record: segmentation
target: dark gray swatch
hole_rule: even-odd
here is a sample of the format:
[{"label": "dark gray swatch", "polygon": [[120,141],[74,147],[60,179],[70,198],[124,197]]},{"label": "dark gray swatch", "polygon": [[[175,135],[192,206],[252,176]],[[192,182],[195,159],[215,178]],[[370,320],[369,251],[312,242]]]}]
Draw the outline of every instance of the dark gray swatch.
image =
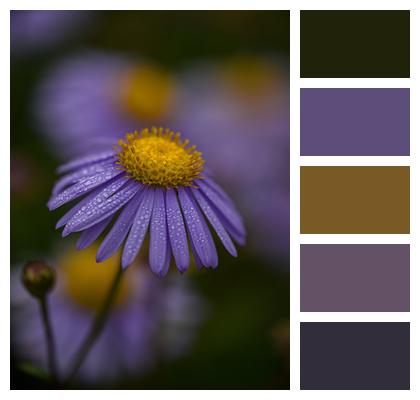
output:
[{"label": "dark gray swatch", "polygon": [[410,324],[405,322],[302,322],[300,332],[300,384],[302,390],[369,390],[408,390],[410,386]]}]

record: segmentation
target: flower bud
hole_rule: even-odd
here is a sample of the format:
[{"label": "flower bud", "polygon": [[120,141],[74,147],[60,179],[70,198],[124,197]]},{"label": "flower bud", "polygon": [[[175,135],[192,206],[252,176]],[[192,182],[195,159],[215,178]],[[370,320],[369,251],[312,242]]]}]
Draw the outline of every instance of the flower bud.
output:
[{"label": "flower bud", "polygon": [[26,263],[22,273],[22,283],[32,296],[42,299],[53,287],[55,282],[55,271],[43,261],[31,261]]}]

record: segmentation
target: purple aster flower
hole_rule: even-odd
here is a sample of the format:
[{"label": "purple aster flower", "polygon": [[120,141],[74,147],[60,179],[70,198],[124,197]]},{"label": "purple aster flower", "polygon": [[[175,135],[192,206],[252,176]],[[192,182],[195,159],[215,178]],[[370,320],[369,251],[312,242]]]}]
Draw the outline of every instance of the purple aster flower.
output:
[{"label": "purple aster flower", "polygon": [[91,51],[79,54],[62,60],[46,74],[39,87],[34,102],[36,118],[39,123],[39,131],[46,135],[50,143],[54,146],[55,152],[64,157],[74,157],[98,148],[98,145],[107,146],[122,137],[125,132],[134,130],[139,126],[157,126],[170,124],[178,106],[178,85],[173,76],[159,66],[151,62],[133,59],[119,55]]},{"label": "purple aster flower", "polygon": [[[206,313],[204,301],[197,294],[188,278],[174,275],[165,280],[159,279],[140,265],[134,265],[124,274],[112,311],[101,335],[89,353],[76,377],[78,381],[86,383],[107,382],[138,376],[154,367],[160,361],[180,356],[188,350],[193,342],[198,328]],[[57,285],[49,296],[49,305],[52,324],[55,334],[59,371],[62,376],[68,373],[72,358],[76,352],[90,327],[92,318],[102,303],[117,268],[120,268],[118,254],[100,264],[96,264],[95,255],[98,246],[96,245],[82,251],[64,249],[57,261]],[[29,362],[46,369],[47,361],[44,332],[37,304],[20,282],[20,272],[17,267],[11,274],[11,305],[12,347],[14,355],[19,362]]]},{"label": "purple aster flower", "polygon": [[180,103],[185,109],[178,112],[177,126],[182,126],[183,133],[201,148],[215,175],[220,177],[221,183],[229,187],[233,196],[241,199],[241,206],[247,217],[247,224],[253,228],[249,232],[250,240],[255,250],[263,256],[272,256],[287,255],[289,250],[289,76],[287,67],[280,57],[261,57],[243,56],[218,62],[204,62],[186,71],[182,77],[183,94]]},{"label": "purple aster flower", "polygon": [[11,54],[24,54],[33,52],[37,50],[51,47],[57,44],[65,38],[73,34],[77,34],[91,16],[91,12],[85,11],[55,10],[11,10]]},{"label": "purple aster flower", "polygon": [[149,231],[149,263],[153,272],[161,276],[167,275],[172,255],[179,271],[183,272],[189,268],[191,250],[197,267],[217,267],[218,255],[209,225],[213,228],[225,248],[231,255],[236,256],[237,252],[233,241],[241,245],[245,243],[245,230],[241,218],[232,201],[204,168],[204,159],[194,146],[188,147],[189,140],[181,140],[180,134],[161,128],[152,128],[129,134],[118,142],[118,146],[112,151],[97,153],[72,161],[60,167],[59,172],[65,174],[55,185],[48,207],[52,210],[74,200],[80,199],[57,223],[57,227],[64,226],[63,237],[75,232],[82,232],[77,245],[79,249],[89,246],[107,227],[111,225],[97,253],[97,261],[101,262],[110,257],[122,247],[122,267],[126,268],[134,261]]}]

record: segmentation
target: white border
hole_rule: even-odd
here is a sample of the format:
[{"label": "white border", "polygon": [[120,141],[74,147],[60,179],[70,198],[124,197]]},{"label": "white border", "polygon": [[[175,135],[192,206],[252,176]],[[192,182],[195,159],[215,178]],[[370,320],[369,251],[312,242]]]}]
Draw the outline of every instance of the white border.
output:
[{"label": "white border", "polygon": [[[420,47],[414,38],[420,38],[419,3],[413,0],[252,0],[203,0],[198,3],[191,0],[140,2],[135,0],[103,1],[74,0],[70,2],[49,0],[35,1],[3,1],[1,17],[2,81],[2,127],[4,133],[0,161],[5,172],[9,170],[9,152],[10,144],[6,132],[10,132],[9,32],[9,9],[125,9],[187,9],[205,10],[210,9],[291,10],[291,212],[291,391],[258,391],[258,396],[274,400],[280,397],[296,399],[307,397],[315,399],[329,399],[370,398],[377,395],[382,399],[413,398],[419,397],[420,349],[418,344],[420,313],[419,269],[420,263],[419,244],[419,218],[418,205],[420,201],[418,185],[420,178],[418,159],[420,144],[419,134],[420,128],[418,113],[420,106],[418,74]],[[332,236],[339,243],[358,243],[411,243],[411,311],[407,317],[411,322],[411,391],[299,391],[299,322],[313,318],[299,312],[299,243],[332,243]],[[411,156],[409,160],[393,161],[382,159],[380,165],[411,165],[411,235],[393,235],[351,235],[352,239],[345,235],[299,235],[299,165],[312,165],[315,161],[299,157],[299,87],[411,87]],[[299,9],[411,9],[411,79],[386,79],[387,83],[380,79],[347,80],[343,79],[299,79],[299,13]],[[232,391],[183,391],[101,391],[77,392],[77,396],[86,397],[98,394],[105,399],[120,395],[130,398],[159,399],[167,395],[176,400],[190,398],[213,399],[215,395],[229,399],[232,395]],[[52,391],[9,391],[9,330],[4,322],[0,335],[2,360],[0,374],[2,397],[18,398],[29,395],[35,399],[46,399],[57,395]],[[8,227],[2,223],[0,241],[2,246],[3,270],[8,275],[0,283],[2,321],[9,321],[9,284],[8,273],[10,240]],[[2,215],[4,222],[9,216],[9,176],[4,172],[1,176]],[[256,394],[252,391],[234,391],[244,399],[253,399]],[[385,315],[374,317],[372,313],[356,313],[355,319],[389,317]],[[61,391],[59,395],[66,399],[74,396],[73,391]],[[342,164],[347,165],[370,165],[366,157],[361,164]],[[334,313],[335,320],[348,316]],[[331,165],[325,157],[320,163]],[[375,158],[370,161],[377,164],[379,159]],[[345,162],[351,162],[349,157]]]}]

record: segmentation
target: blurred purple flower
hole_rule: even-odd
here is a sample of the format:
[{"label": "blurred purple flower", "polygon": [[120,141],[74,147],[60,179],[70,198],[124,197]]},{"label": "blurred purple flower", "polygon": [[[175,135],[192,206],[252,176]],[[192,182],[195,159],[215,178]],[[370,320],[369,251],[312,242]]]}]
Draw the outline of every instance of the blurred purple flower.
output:
[{"label": "blurred purple flower", "polygon": [[189,137],[201,148],[215,175],[220,176],[221,181],[232,190],[232,195],[241,200],[241,204],[248,226],[252,227],[249,232],[249,244],[263,256],[288,256],[289,248],[289,76],[287,66],[278,58],[244,56],[223,61],[202,63],[192,68],[182,76],[183,86],[183,94],[180,103],[183,108],[179,111],[177,125],[182,127],[185,135]]},{"label": "blurred purple flower", "polygon": [[[108,382],[140,375],[152,368],[161,360],[176,357],[185,353],[191,344],[205,312],[205,304],[192,288],[188,278],[171,277],[164,281],[160,280],[147,270],[136,265],[125,273],[112,311],[103,331],[81,367],[76,379],[84,383]],[[102,264],[95,263],[95,247],[78,252],[74,250],[66,250],[59,260],[57,286],[49,297],[52,322],[56,338],[59,368],[62,375],[67,373],[71,360],[88,331],[94,314],[102,301],[119,264],[117,255]],[[47,368],[47,358],[43,328],[37,304],[20,282],[19,271],[15,269],[12,273],[11,288],[11,300],[12,348],[19,362],[30,362],[42,368]]]},{"label": "blurred purple flower", "polygon": [[11,10],[11,55],[18,55],[30,53],[56,45],[64,39],[79,32],[82,27],[86,25],[87,20],[91,17],[91,13],[87,11],[53,10]]},{"label": "blurred purple flower", "polygon": [[[85,248],[98,238],[108,225],[112,225],[97,253],[97,261],[101,262],[110,257],[122,247],[122,267],[126,269],[135,259],[149,230],[150,233],[149,264],[154,273],[163,276],[167,274],[172,256],[180,272],[186,271],[190,263],[189,243],[197,267],[217,267],[218,255],[208,224],[212,226],[225,248],[231,255],[236,256],[237,252],[232,239],[242,246],[245,241],[245,230],[241,217],[229,197],[215,182],[204,169],[204,160],[194,146],[187,148],[188,140],[181,140],[180,135],[162,128],[144,129],[141,133],[127,134],[126,141],[120,140],[118,150],[93,154],[61,166],[58,171],[66,174],[55,185],[48,207],[53,210],[80,197],[85,196],[58,221],[57,228],[64,226],[63,237],[75,232],[83,232],[78,242],[78,248]],[[113,217],[121,210],[113,224]]]},{"label": "blurred purple flower", "polygon": [[62,60],[45,75],[35,97],[35,111],[40,133],[45,134],[53,146],[54,153],[66,157],[78,155],[97,149],[99,145],[108,146],[127,132],[133,131],[139,127],[154,125],[170,125],[177,108],[177,83],[173,76],[156,64],[143,60],[135,60],[126,56],[91,51],[79,54]]}]

